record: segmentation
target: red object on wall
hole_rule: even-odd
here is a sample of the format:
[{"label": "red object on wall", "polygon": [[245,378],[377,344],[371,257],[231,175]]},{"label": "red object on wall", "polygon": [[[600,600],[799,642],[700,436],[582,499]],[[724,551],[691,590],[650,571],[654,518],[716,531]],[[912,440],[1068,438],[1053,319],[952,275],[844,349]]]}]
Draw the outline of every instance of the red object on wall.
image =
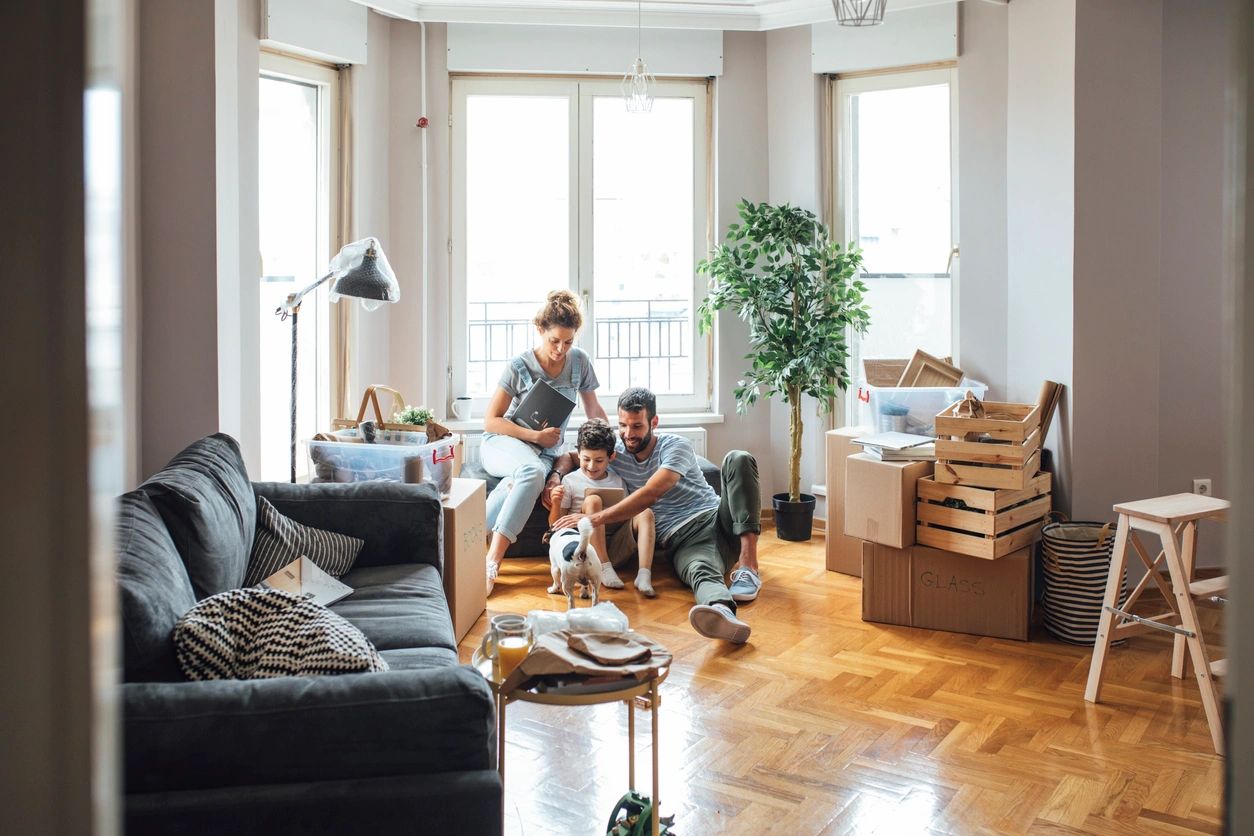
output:
[{"label": "red object on wall", "polygon": [[428,127],[429,123],[429,119],[425,116],[420,116],[417,122],[417,127],[422,128]]}]

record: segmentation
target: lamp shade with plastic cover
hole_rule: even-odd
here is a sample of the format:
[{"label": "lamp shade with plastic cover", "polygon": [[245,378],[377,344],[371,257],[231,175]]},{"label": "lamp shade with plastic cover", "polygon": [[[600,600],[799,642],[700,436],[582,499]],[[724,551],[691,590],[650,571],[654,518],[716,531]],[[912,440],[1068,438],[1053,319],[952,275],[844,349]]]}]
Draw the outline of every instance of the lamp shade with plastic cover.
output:
[{"label": "lamp shade with plastic cover", "polygon": [[330,262],[329,268],[337,276],[329,297],[334,303],[343,297],[360,299],[365,310],[375,310],[386,302],[395,302],[399,300],[399,284],[382,249],[375,238],[367,238],[346,245]]}]

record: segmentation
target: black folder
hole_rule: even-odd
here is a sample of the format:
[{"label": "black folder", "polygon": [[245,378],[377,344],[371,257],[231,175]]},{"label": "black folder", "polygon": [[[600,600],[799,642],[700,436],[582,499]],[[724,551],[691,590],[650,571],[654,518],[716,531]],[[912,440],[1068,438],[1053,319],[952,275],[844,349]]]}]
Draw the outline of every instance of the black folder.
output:
[{"label": "black folder", "polygon": [[573,410],[575,403],[563,395],[545,381],[537,380],[520,402],[512,417],[516,424],[537,431],[550,427],[560,427]]}]

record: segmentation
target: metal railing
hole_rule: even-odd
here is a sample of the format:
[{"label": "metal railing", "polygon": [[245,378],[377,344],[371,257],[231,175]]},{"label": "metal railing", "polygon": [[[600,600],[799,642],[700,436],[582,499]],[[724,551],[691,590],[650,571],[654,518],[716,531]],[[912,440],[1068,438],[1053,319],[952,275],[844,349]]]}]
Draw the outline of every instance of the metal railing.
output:
[{"label": "metal railing", "polygon": [[[596,302],[593,326],[595,354],[603,385],[613,392],[631,385],[644,385],[659,393],[675,392],[676,387],[691,388],[691,360],[693,343],[691,305],[685,301],[647,300],[612,300]],[[535,341],[534,324],[527,313],[535,302],[490,302],[470,304],[468,308],[467,381],[472,391],[486,392],[494,385],[502,363],[533,345]]]}]

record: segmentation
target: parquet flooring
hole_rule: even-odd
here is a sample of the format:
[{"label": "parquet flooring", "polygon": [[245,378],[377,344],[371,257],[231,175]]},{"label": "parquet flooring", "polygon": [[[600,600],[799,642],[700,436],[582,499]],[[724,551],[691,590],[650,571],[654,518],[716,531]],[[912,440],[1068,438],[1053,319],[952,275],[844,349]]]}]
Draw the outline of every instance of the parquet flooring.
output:
[{"label": "parquet flooring", "polygon": [[[1103,705],[1089,705],[1082,700],[1091,650],[1060,643],[1038,628],[1028,643],[865,623],[860,620],[861,580],[825,571],[822,537],[805,544],[785,543],[767,531],[761,539],[762,595],[740,611],[754,631],[742,648],[701,638],[687,624],[692,597],[661,558],[655,568],[656,600],[645,599],[630,588],[602,593],[630,616],[632,627],[671,648],[676,662],[662,689],[660,728],[661,806],[675,817],[677,834],[812,834],[1013,833],[1184,834],[1220,832],[1223,762],[1213,752],[1195,681],[1170,678],[1170,637],[1138,637],[1112,652]],[[509,708],[505,806],[507,834],[603,834],[609,812],[627,787],[627,716],[623,704],[570,708],[515,703]],[[486,614],[563,608],[564,600],[547,594],[547,559],[510,559],[504,566]],[[649,791],[649,713],[637,712],[637,789]],[[487,623],[484,615],[460,645],[462,660],[467,662]],[[1219,633],[1219,611],[1203,609],[1208,638]]]}]

